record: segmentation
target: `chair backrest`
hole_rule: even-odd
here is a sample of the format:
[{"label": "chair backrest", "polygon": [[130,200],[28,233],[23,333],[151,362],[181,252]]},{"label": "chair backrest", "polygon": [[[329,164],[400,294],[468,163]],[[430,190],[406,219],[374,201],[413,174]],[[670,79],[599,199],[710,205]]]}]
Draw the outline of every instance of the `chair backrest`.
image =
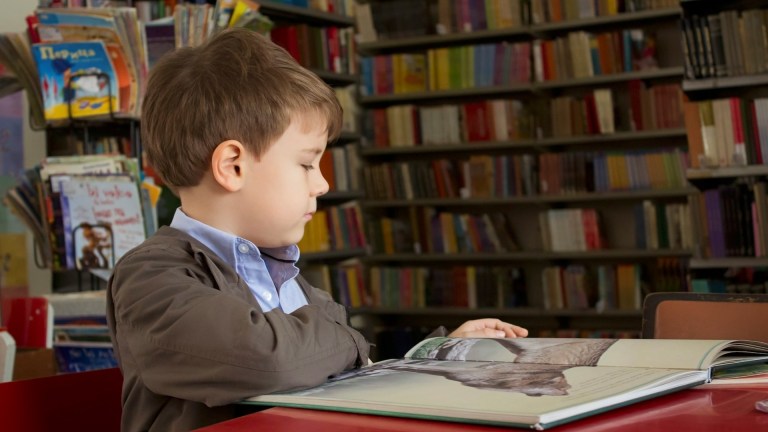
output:
[{"label": "chair backrest", "polygon": [[643,306],[642,331],[642,338],[673,339],[748,339],[768,342],[768,294],[725,294],[682,292],[668,292],[664,293],[652,293],[646,296]]},{"label": "chair backrest", "polygon": [[120,432],[122,376],[118,367],[84,372],[62,374],[46,377],[0,383],[0,431],[46,432],[51,431],[81,431]]}]

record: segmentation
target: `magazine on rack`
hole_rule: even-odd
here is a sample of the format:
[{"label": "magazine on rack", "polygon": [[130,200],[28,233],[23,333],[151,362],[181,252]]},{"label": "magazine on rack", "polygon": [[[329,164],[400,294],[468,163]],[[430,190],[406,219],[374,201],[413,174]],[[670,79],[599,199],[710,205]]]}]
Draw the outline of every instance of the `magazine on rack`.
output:
[{"label": "magazine on rack", "polygon": [[424,340],[410,350],[403,359],[386,360],[336,377],[321,385],[310,389],[266,395],[248,399],[243,403],[304,408],[471,423],[526,427],[541,430],[640,401],[709,382],[714,372],[748,364],[765,364],[768,360],[768,344],[749,341],[706,340],[521,338],[515,339],[470,339],[441,337]]}]

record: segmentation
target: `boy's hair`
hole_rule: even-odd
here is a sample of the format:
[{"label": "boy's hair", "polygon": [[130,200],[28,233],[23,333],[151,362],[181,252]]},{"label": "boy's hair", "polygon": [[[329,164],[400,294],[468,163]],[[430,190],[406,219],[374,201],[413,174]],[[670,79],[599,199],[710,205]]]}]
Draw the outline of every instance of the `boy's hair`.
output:
[{"label": "boy's hair", "polygon": [[156,64],[151,72],[142,109],[141,135],[148,161],[171,189],[197,185],[210,167],[211,156],[217,145],[226,140],[238,140],[257,158],[285,131],[292,120],[305,122],[302,127],[326,126],[330,141],[337,138],[341,130],[342,111],[333,89],[314,74],[299,65],[286,51],[259,34],[247,29],[237,28],[223,31],[199,47],[179,49],[166,55]]}]

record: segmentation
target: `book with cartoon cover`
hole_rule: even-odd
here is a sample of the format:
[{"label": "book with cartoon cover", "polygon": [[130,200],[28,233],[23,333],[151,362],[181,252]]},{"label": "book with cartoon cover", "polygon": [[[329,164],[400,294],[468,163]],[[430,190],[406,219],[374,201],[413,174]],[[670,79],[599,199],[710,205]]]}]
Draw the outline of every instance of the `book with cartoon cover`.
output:
[{"label": "book with cartoon cover", "polygon": [[250,398],[243,403],[282,406],[470,423],[525,427],[541,430],[647,399],[710,382],[713,372],[747,364],[768,364],[768,344],[759,342],[718,340],[609,339],[528,338],[506,339],[473,339],[440,337],[423,341],[410,350],[403,359],[387,360],[340,375],[317,387]]},{"label": "book with cartoon cover", "polygon": [[120,108],[119,77],[116,72],[108,50],[103,42],[99,40],[89,41],[33,44],[32,48],[33,56],[37,65],[43,98],[46,121],[66,120],[70,117],[75,118],[99,116],[118,112]]},{"label": "book with cartoon cover", "polygon": [[145,42],[137,21],[135,8],[59,8],[47,9],[43,8],[35,10],[35,15],[38,21],[37,28],[41,42],[46,43],[93,41],[103,41],[116,70],[117,84],[120,91],[120,106],[115,108],[114,112],[123,116],[138,116],[140,108],[139,100],[147,70],[144,49]]}]

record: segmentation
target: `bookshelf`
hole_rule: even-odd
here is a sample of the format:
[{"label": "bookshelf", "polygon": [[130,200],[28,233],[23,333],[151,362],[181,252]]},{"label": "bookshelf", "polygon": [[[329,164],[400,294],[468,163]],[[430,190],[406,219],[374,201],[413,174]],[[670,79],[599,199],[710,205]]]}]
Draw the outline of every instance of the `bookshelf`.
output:
[{"label": "bookshelf", "polygon": [[[366,251],[363,236],[352,230],[361,223],[348,220],[358,215],[350,211],[363,196],[356,173],[357,148],[360,137],[353,92],[359,80],[354,57],[352,2],[333,0],[321,4],[313,4],[314,8],[297,6],[297,2],[259,1],[260,13],[272,20],[272,39],[288,50],[302,64],[336,89],[340,101],[347,102],[344,111],[352,115],[344,118],[344,129],[340,137],[328,146],[330,169],[323,169],[325,176],[330,175],[331,191],[320,199],[320,210],[328,213],[328,225],[332,223],[336,232],[327,233],[331,228],[324,228],[328,244],[315,250],[309,249],[302,255],[301,266],[317,264],[329,266],[364,255]],[[132,110],[130,115],[121,111],[119,116],[94,116],[49,122],[44,127],[47,138],[47,155],[62,156],[117,152],[134,156],[141,162],[140,120],[136,111]],[[173,26],[191,16],[205,16],[207,20],[195,21],[198,28],[185,32],[190,35],[207,35],[213,15],[215,1],[183,3],[176,8],[176,21],[155,22],[151,27],[160,26],[171,27],[170,48],[168,38],[150,43],[151,47],[160,47],[166,51],[153,52],[157,57],[177,44],[190,45],[202,43],[202,39],[186,40],[174,40]],[[136,9],[125,8],[120,11],[135,22],[141,17],[147,19],[169,17],[172,12],[159,2],[127,3]],[[179,201],[167,193],[168,203],[157,212],[160,224],[168,224]],[[68,290],[74,277],[61,273],[54,276],[54,287]],[[150,65],[134,59],[132,64],[148,67]],[[141,72],[135,72],[133,76],[140,76]],[[327,283],[325,289],[332,290]],[[144,28],[136,24],[136,29]]]},{"label": "bookshelf", "polygon": [[741,0],[725,4],[695,1],[682,2],[682,25],[686,55],[683,88],[687,101],[685,105],[687,133],[691,152],[691,166],[685,175],[699,192],[691,196],[693,221],[698,240],[689,267],[692,290],[702,292],[732,292],[765,293],[768,237],[766,231],[766,177],[768,173],[764,149],[767,144],[764,113],[768,94],[768,69],[764,63],[768,56],[768,45],[760,38],[753,38],[755,28],[765,26],[766,2]]},{"label": "bookshelf", "polygon": [[[424,2],[431,14],[424,29],[409,27],[405,37],[386,18],[381,31],[376,15],[392,3],[369,1],[378,40],[361,42],[357,47],[362,56],[360,105],[364,108],[363,147],[366,198],[362,201],[372,253],[364,258],[374,300],[391,295],[376,292],[396,280],[401,288],[400,303],[355,309],[381,327],[386,337],[396,337],[398,327],[417,331],[435,324],[454,325],[477,316],[499,316],[530,327],[535,334],[584,335],[628,335],[639,328],[639,298],[654,286],[684,286],[685,264],[693,252],[688,245],[663,246],[644,244],[634,236],[634,228],[643,224],[642,205],[659,214],[676,205],[684,216],[688,197],[696,191],[687,184],[684,157],[687,136],[681,118],[657,118],[641,128],[629,112],[630,104],[625,95],[642,88],[644,99],[657,87],[674,88],[677,96],[684,73],[680,44],[679,22],[681,10],[676,3],[657,9],[554,21],[530,16],[513,26],[437,34],[433,25],[446,17],[438,12],[452,1]],[[612,73],[560,73],[543,70],[537,59],[550,48],[536,48],[599,35],[615,40],[630,36],[621,32],[627,28],[656,37],[655,67],[615,69]],[[483,52],[479,46],[492,45],[497,52],[519,44],[523,57],[512,57],[512,62],[530,62],[531,72],[525,79],[505,81],[490,76],[480,63],[454,86],[438,85],[440,50],[475,50],[465,58],[493,65],[498,58]],[[597,210],[602,246],[595,248],[547,248],[542,220],[561,210],[583,210]],[[596,90],[610,90],[615,117],[609,128],[555,132],[552,101],[564,97],[571,106],[587,104]],[[657,166],[663,158],[674,178],[664,184],[596,187],[593,170],[605,154],[618,155],[625,167],[637,173],[637,158],[661,158],[644,166]],[[618,268],[638,264],[644,275],[632,289],[635,303],[604,307],[606,301],[596,280]],[[589,290],[587,303],[556,304],[544,276],[553,269],[583,269],[590,277],[572,280]],[[519,102],[513,115],[507,110],[505,122],[528,119],[530,128],[501,136],[493,130],[501,119],[491,103],[502,100]],[[462,284],[484,269],[497,274],[513,269],[524,276],[500,276],[482,280],[494,287],[488,295],[500,298],[492,307],[480,305],[481,278]],[[483,247],[484,235],[501,230],[510,230],[512,244]],[[429,297],[441,289],[451,291],[465,304],[430,304]],[[507,298],[507,277],[524,286],[526,300]],[[434,124],[426,123],[427,109],[445,108],[450,114]],[[507,224],[482,224],[482,214],[501,213]],[[459,247],[434,247],[436,241],[454,236]],[[475,187],[474,169],[491,184],[488,189]],[[489,118],[486,132],[472,131],[473,123]],[[484,105],[487,114],[478,116],[468,106]],[[679,216],[677,230],[688,230],[687,217]],[[458,137],[440,133],[459,123]],[[454,272],[452,277],[437,280],[434,273]],[[398,75],[411,80],[411,85],[396,82]],[[392,62],[386,74],[376,66]],[[533,1],[530,7],[544,8],[544,1]],[[394,77],[394,83],[383,83],[387,74]],[[584,114],[573,122],[587,122]],[[658,95],[657,103],[670,102]],[[433,131],[438,139],[426,138]],[[457,76],[468,71],[450,71]],[[487,171],[477,167],[489,163]]]}]

